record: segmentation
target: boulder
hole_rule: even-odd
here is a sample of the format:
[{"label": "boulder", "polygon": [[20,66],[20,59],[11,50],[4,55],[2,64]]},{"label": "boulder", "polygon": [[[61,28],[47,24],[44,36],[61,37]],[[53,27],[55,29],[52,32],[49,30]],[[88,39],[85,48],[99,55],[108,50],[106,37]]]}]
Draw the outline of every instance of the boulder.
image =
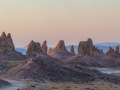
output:
[{"label": "boulder", "polygon": [[25,59],[25,55],[22,55],[22,53],[16,51],[15,48],[12,38],[10,33],[9,32],[6,36],[5,32],[3,32],[0,38],[0,60],[24,60]]},{"label": "boulder", "polygon": [[34,42],[33,40],[28,44],[27,49],[26,55],[29,59],[29,57],[33,57],[40,56],[38,55],[43,53],[43,52],[40,46],[40,43],[38,42]]},{"label": "boulder", "polygon": [[0,53],[2,53],[10,51],[15,51],[15,48],[13,43],[12,38],[10,33],[6,36],[5,32],[3,32],[0,38]]},{"label": "boulder", "polygon": [[119,55],[119,47],[117,45],[114,50],[114,53]]}]

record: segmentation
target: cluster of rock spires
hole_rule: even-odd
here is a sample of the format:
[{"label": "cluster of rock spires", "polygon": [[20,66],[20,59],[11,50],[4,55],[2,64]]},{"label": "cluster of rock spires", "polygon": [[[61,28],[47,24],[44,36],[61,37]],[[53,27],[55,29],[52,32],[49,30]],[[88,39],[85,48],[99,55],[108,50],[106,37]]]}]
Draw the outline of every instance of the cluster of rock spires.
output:
[{"label": "cluster of rock spires", "polygon": [[15,49],[15,47],[10,33],[9,32],[6,36],[5,32],[3,32],[0,38],[0,60],[24,60],[25,58],[24,54],[23,56],[22,53],[17,52]]},{"label": "cluster of rock spires", "polygon": [[46,55],[48,47],[47,46],[47,41],[44,41],[42,45],[41,44],[41,48],[44,54],[45,53]]},{"label": "cluster of rock spires", "polygon": [[86,41],[81,41],[78,46],[78,55],[83,56],[87,56],[96,57],[100,57],[98,58],[103,57],[103,51],[99,49],[93,45],[93,42],[91,38],[87,38],[89,39]]},{"label": "cluster of rock spires", "polygon": [[117,46],[116,45],[115,49],[113,49],[110,47],[109,47],[107,52],[106,53],[107,56],[114,54],[120,55],[118,54],[120,54],[119,51],[119,47]]},{"label": "cluster of rock spires", "polygon": [[11,39],[11,34],[9,32],[7,36],[6,36],[5,32],[3,32],[0,38],[0,53],[2,53],[10,51],[15,51],[15,49],[12,38]]},{"label": "cluster of rock spires", "polygon": [[27,49],[26,56],[29,57],[33,57],[40,56],[38,55],[43,53],[43,52],[40,46],[41,46],[39,42],[34,42],[33,40],[28,44]]},{"label": "cluster of rock spires", "polygon": [[[116,64],[112,64],[114,63],[106,60],[102,60],[103,52],[103,51],[94,46],[93,43],[92,39],[88,38],[88,40],[86,41],[81,41],[79,44],[78,48],[78,52],[79,53],[75,54],[73,45],[72,47],[71,45],[70,52],[66,50],[65,44],[63,40],[60,40],[56,47],[54,49],[50,49],[47,53],[47,43],[45,40],[42,45],[38,42],[34,42],[33,40],[28,44],[27,48],[26,57],[28,58],[30,58],[25,61],[14,67],[6,72],[5,73],[3,76],[4,77],[15,79],[33,79],[37,81],[38,80],[45,80],[57,82],[63,81],[80,82],[84,82],[93,81],[99,79],[103,79],[103,78],[108,81],[118,83],[120,84],[120,78],[114,76],[101,73],[97,71],[87,69],[85,66],[101,66],[103,67],[107,65],[114,66],[116,66]],[[18,56],[18,52],[15,51],[15,48],[10,34],[9,34],[6,36],[4,32],[0,39],[2,44],[0,44],[0,51],[2,54],[2,56],[4,56],[3,53],[7,56],[11,56],[6,53],[8,52],[14,56]],[[112,53],[119,54],[119,49],[117,46],[114,51],[110,48],[107,53],[110,54]],[[19,58],[20,57],[24,56],[21,54],[22,56],[19,55]],[[98,59],[98,57],[101,57],[101,58]],[[66,64],[67,62],[67,66]]]}]

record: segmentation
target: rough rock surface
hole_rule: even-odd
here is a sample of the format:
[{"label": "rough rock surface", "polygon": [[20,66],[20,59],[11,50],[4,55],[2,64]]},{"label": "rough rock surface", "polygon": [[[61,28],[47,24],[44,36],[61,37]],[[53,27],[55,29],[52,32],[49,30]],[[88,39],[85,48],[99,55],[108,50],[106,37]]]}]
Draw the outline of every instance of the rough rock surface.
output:
[{"label": "rough rock surface", "polygon": [[15,49],[15,47],[10,33],[6,36],[5,32],[3,32],[0,38],[0,60],[24,60],[25,58],[24,54],[23,56],[22,53],[17,52]]},{"label": "rough rock surface", "polygon": [[70,48],[70,52],[71,54],[75,54],[73,44]]},{"label": "rough rock surface", "polygon": [[15,67],[11,69],[3,75],[3,77],[13,79],[32,79],[39,82],[40,81],[46,81],[61,82],[65,81],[74,82],[86,82],[93,81],[99,79],[103,79],[110,82],[115,83],[120,83],[120,78],[116,77],[112,75],[103,74],[95,70],[90,70],[84,67],[78,66],[80,67],[74,66],[76,67],[69,67],[63,66],[57,63],[54,60],[50,59],[46,59],[41,57],[38,57],[34,58],[22,63]]},{"label": "rough rock surface", "polygon": [[63,40],[60,40],[56,47],[52,50],[48,51],[48,53],[47,54],[55,58],[60,59],[64,59],[72,56],[74,55],[67,51],[67,50],[65,46],[65,44]]},{"label": "rough rock surface", "polygon": [[78,55],[85,56],[94,56],[93,46],[93,42],[92,39],[88,38],[88,40],[86,41],[81,41],[78,46]]},{"label": "rough rock surface", "polygon": [[41,48],[44,54],[45,53],[46,55],[48,47],[47,46],[47,41],[44,41],[42,45],[41,44]]},{"label": "rough rock surface", "polygon": [[3,32],[0,38],[0,53],[3,53],[9,51],[14,51],[15,49],[11,36],[10,32],[7,36],[6,36],[5,32]]},{"label": "rough rock surface", "polygon": [[26,56],[32,58],[30,57],[34,57],[38,56],[43,53],[42,48],[41,50],[40,43],[38,42],[34,42],[33,40],[28,44],[27,49]]},{"label": "rough rock surface", "polygon": [[104,58],[110,58],[108,59],[113,58],[120,58],[119,47],[117,46],[116,45],[115,49],[113,49],[110,47],[109,47],[107,52],[106,52],[104,56],[106,57]]},{"label": "rough rock surface", "polygon": [[119,47],[117,45],[114,50],[114,53],[118,55],[120,54],[119,51]]}]

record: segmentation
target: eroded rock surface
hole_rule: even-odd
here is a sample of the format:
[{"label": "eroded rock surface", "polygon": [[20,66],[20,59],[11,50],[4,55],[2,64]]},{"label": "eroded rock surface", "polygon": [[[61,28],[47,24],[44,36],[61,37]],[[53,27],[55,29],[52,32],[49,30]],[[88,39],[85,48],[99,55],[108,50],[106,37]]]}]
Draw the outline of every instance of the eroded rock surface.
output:
[{"label": "eroded rock surface", "polygon": [[0,38],[0,60],[24,60],[25,58],[24,54],[23,56],[22,53],[17,52],[15,49],[15,47],[10,33],[9,32],[7,36],[5,33],[6,32],[3,32]]},{"label": "eroded rock surface", "polygon": [[11,34],[10,33],[6,36],[5,32],[3,32],[0,38],[0,53],[2,53],[10,51],[15,51],[15,49],[12,38],[11,39]]},{"label": "eroded rock surface", "polygon": [[47,53],[47,49],[48,49],[47,45],[47,41],[44,41],[42,45],[41,44],[41,48],[43,52],[43,53]]},{"label": "eroded rock surface", "polygon": [[71,54],[75,54],[74,48],[73,45],[70,47],[70,52]]},{"label": "eroded rock surface", "polygon": [[34,42],[33,40],[28,44],[27,49],[26,55],[29,59],[29,57],[34,57],[38,56],[43,53],[42,48],[41,50],[40,43],[38,42]]},{"label": "eroded rock surface", "polygon": [[94,56],[93,46],[93,42],[92,39],[88,38],[88,40],[86,41],[81,41],[78,46],[78,55],[85,56]]},{"label": "eroded rock surface", "polygon": [[63,40],[60,40],[56,47],[52,50],[48,51],[48,53],[47,54],[55,58],[60,59],[64,59],[72,56],[74,55],[67,51],[67,50],[65,46],[65,44]]}]

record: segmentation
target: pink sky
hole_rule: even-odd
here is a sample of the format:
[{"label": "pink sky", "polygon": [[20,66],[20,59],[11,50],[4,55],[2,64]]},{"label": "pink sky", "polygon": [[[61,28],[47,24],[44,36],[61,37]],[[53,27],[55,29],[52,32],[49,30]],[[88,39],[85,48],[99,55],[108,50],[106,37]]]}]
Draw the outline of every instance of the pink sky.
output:
[{"label": "pink sky", "polygon": [[73,44],[77,45],[80,41],[85,40],[90,37],[91,38],[92,38],[95,43],[98,42],[107,42],[105,41],[112,42],[120,42],[120,0],[18,0],[13,0],[7,1],[9,0],[2,0],[4,1],[0,1],[0,32],[1,34],[4,30],[6,33],[11,33],[16,47],[20,47],[25,46],[32,40],[37,41],[41,43],[45,40],[47,40],[49,46],[55,46],[58,42],[61,39],[65,41],[66,45]]}]

